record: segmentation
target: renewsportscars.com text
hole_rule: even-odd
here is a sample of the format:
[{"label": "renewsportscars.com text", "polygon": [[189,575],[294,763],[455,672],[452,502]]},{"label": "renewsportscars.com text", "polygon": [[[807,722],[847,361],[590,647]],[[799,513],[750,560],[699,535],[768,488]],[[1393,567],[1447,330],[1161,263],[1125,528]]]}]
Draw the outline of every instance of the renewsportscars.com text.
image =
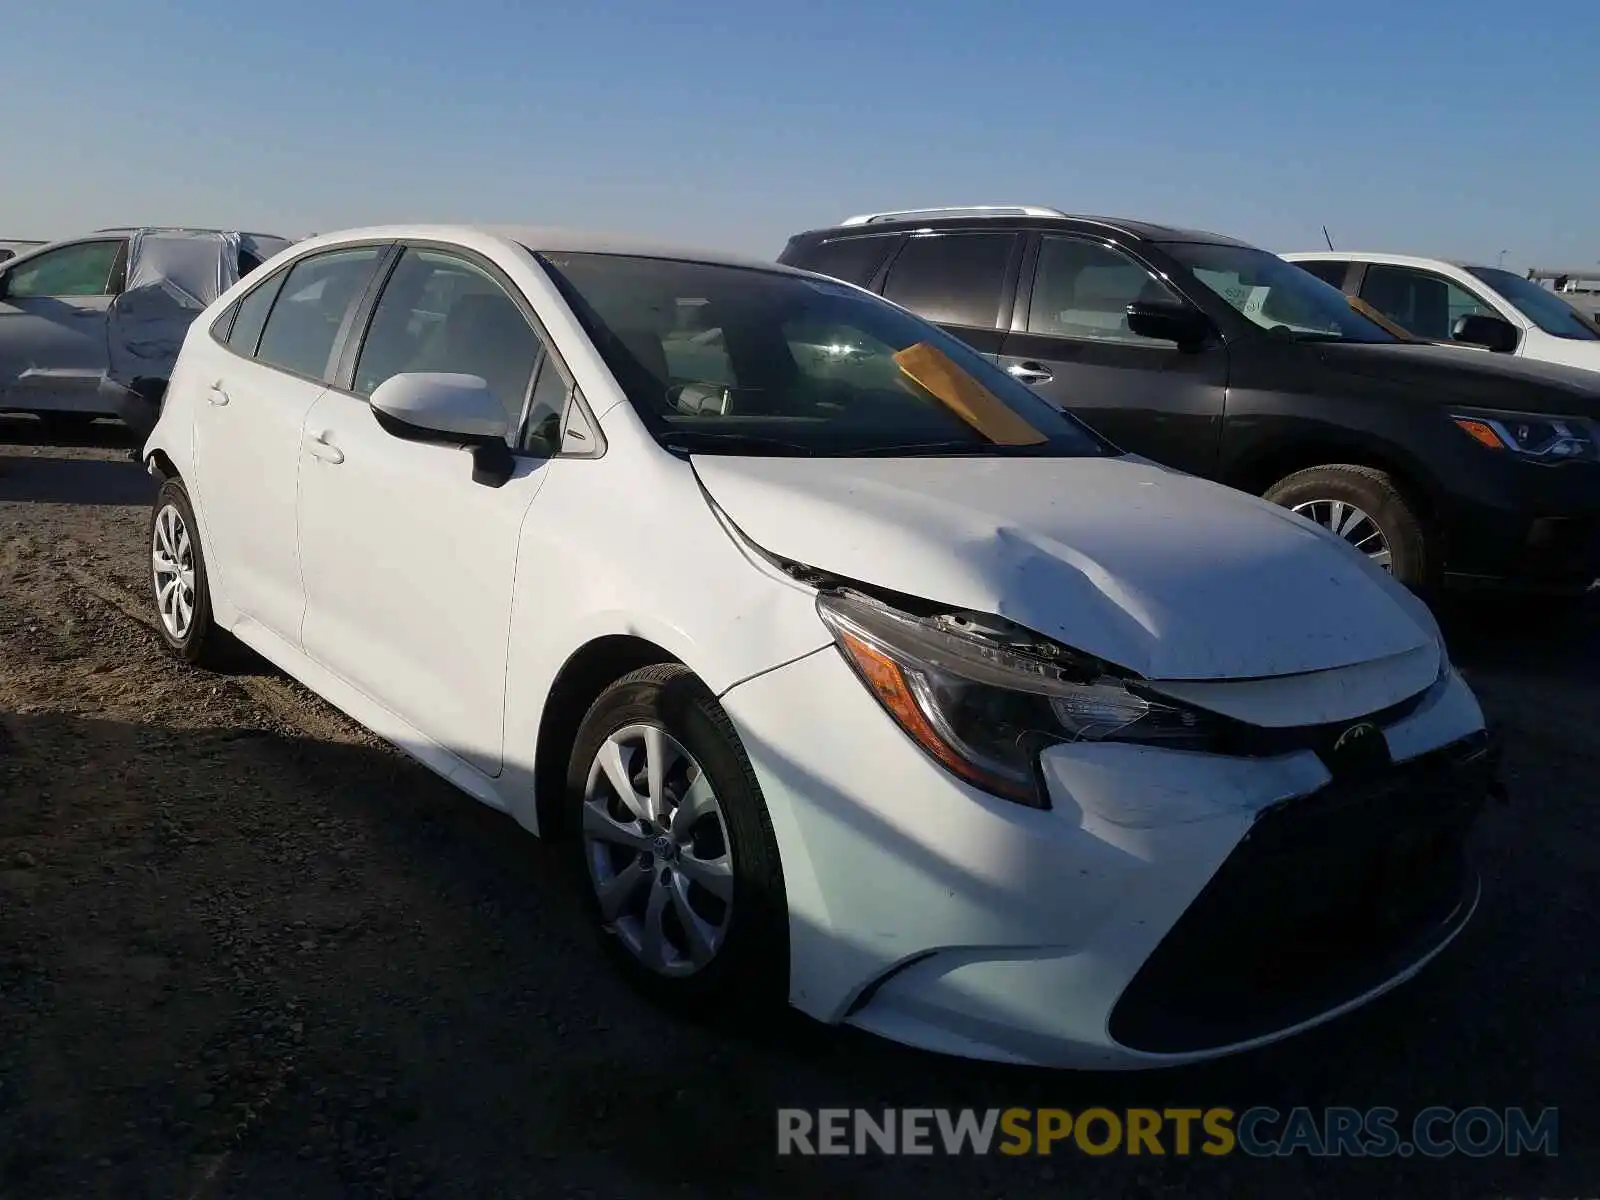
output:
[{"label": "renewsportscars.com text", "polygon": [[1077,1111],[1056,1108],[962,1109],[779,1109],[777,1125],[778,1155],[1049,1155],[1056,1152],[1092,1155],[1213,1156],[1411,1157],[1556,1155],[1558,1151],[1558,1109],[1427,1107],[1406,1119],[1395,1108],[1294,1108],[1286,1111],[1260,1106],[1238,1111],[1228,1108],[1089,1108]]}]

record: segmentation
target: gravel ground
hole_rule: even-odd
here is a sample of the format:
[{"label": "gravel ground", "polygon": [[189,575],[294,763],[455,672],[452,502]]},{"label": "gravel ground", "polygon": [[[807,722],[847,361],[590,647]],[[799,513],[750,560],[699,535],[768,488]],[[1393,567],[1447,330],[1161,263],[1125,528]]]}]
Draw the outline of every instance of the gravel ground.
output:
[{"label": "gravel ground", "polygon": [[[1487,888],[1481,915],[1457,944],[1408,987],[1359,1013],[1285,1045],[1202,1069],[1124,1076],[1031,1072],[932,1058],[787,1016],[753,1031],[692,1024],[655,1012],[610,974],[549,849],[381,744],[262,663],[222,676],[182,668],[162,653],[145,611],[143,537],[152,488],[108,425],[81,446],[42,445],[21,418],[0,422],[0,1197],[218,1197],[787,1196],[967,1198],[1038,1196],[1599,1196],[1600,1032],[1594,925],[1600,879],[1592,778],[1600,753],[1600,619],[1497,604],[1448,614],[1455,654],[1508,738],[1512,804],[1489,812],[1476,839]],[[778,1160],[774,1110],[781,1106],[1095,1106],[1389,1105],[1407,1115],[1428,1105],[1561,1108],[1558,1157],[1370,1160],[1106,1157]]]}]

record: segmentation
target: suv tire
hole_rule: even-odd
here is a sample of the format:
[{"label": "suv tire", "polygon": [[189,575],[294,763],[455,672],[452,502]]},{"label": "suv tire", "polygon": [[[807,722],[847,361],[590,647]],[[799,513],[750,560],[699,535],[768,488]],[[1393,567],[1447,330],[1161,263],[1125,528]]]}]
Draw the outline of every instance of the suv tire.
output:
[{"label": "suv tire", "polygon": [[1398,580],[1418,593],[1430,589],[1435,582],[1436,548],[1417,509],[1385,471],[1353,464],[1333,464],[1296,471],[1268,488],[1263,498],[1298,512],[1340,536],[1355,547],[1378,558]]}]

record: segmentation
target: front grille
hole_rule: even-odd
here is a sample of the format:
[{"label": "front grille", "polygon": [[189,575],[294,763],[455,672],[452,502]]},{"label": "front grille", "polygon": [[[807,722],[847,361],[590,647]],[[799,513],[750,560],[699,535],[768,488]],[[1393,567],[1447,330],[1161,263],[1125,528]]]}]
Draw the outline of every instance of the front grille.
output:
[{"label": "front grille", "polygon": [[1363,780],[1336,780],[1313,794],[1284,801],[1265,810],[1130,984],[1112,1013],[1109,1032],[1124,1046],[1156,1053],[1181,1053],[1243,1042],[1302,1023],[1384,983],[1448,938],[1467,917],[1478,884],[1465,856],[1465,836],[1496,781],[1497,749],[1483,732]]}]

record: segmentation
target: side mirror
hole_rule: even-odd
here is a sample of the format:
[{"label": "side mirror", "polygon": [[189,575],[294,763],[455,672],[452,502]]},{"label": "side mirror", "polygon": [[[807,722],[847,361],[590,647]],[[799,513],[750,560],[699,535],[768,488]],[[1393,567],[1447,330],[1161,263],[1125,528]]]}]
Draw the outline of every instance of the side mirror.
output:
[{"label": "side mirror", "polygon": [[1213,325],[1206,315],[1190,305],[1177,301],[1159,300],[1155,301],[1137,301],[1128,305],[1126,311],[1129,329],[1139,336],[1176,343],[1181,351],[1192,352],[1200,350],[1213,333]]},{"label": "side mirror", "polygon": [[507,430],[506,411],[481,377],[454,373],[401,373],[387,379],[373,392],[370,403],[379,421],[392,435],[410,440],[455,443],[473,448],[473,480],[491,486],[499,487],[510,479],[515,461],[505,440]]},{"label": "side mirror", "polygon": [[1451,333],[1452,340],[1466,344],[1480,346],[1498,353],[1510,353],[1516,350],[1519,339],[1518,331],[1513,325],[1501,318],[1480,313],[1462,315],[1454,323]]}]

